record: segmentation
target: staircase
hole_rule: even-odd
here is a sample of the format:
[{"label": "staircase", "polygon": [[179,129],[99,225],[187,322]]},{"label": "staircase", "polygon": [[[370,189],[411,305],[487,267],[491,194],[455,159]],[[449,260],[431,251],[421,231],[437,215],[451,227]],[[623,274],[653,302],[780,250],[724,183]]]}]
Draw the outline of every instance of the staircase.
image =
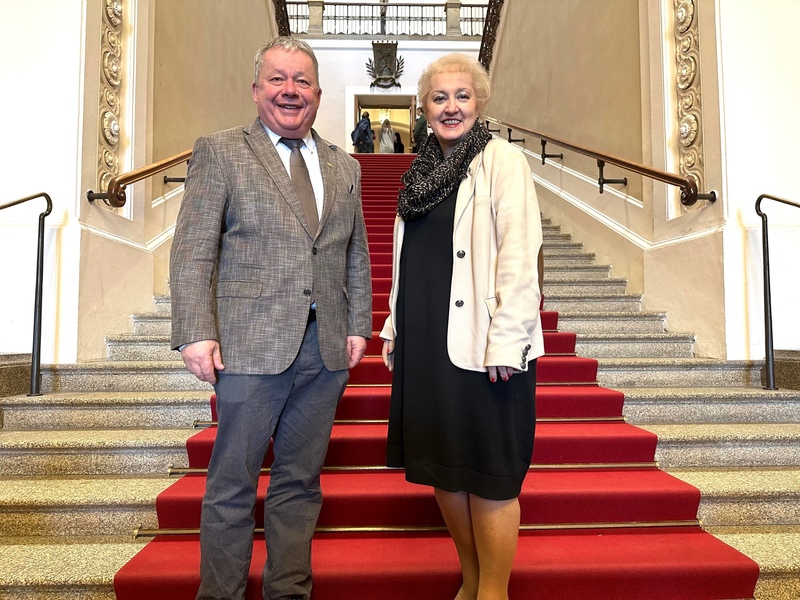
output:
[{"label": "staircase", "polygon": [[[693,358],[693,336],[664,332],[665,314],[641,312],[639,296],[625,294],[626,282],[615,278],[554,225],[545,220],[545,323],[548,356],[539,361],[538,422],[533,466],[522,493],[523,529],[511,590],[511,598],[741,598],[750,581],[733,567],[748,563],[695,525],[697,515],[705,528],[757,561],[762,569],[755,595],[758,599],[800,598],[800,392],[760,390],[757,365]],[[157,297],[154,314],[134,316],[133,335],[108,338],[108,362],[46,368],[43,379],[44,397],[12,396],[1,400],[3,422],[0,444],[0,598],[114,598],[113,577],[124,564],[116,585],[119,598],[192,598],[197,584],[197,536],[168,535],[132,540],[133,528],[195,528],[214,427],[190,425],[213,419],[209,387],[191,377],[168,348],[169,301]],[[373,339],[363,364],[355,370],[339,411],[322,483],[326,498],[315,544],[315,598],[324,600],[342,597],[449,598],[458,587],[458,563],[429,490],[405,483],[402,473],[382,468],[390,382]],[[364,202],[373,259],[375,330],[385,318],[391,266],[391,201],[409,156],[360,155],[364,174]],[[257,598],[264,545],[256,543],[251,576]],[[266,473],[258,496],[263,500]]]}]

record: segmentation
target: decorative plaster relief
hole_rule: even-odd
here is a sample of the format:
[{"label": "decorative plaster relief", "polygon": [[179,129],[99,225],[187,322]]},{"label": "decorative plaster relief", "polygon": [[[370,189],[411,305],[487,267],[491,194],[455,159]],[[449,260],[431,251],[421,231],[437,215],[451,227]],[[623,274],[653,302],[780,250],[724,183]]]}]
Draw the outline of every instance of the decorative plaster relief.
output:
[{"label": "decorative plaster relief", "polygon": [[107,191],[109,181],[119,173],[122,128],[120,119],[121,105],[120,96],[123,82],[122,63],[122,33],[123,11],[122,0],[105,0],[105,8],[102,19],[101,42],[102,65],[100,83],[100,94],[98,115],[100,123],[98,141],[98,189],[103,192]]},{"label": "decorative plaster relief", "polygon": [[704,191],[701,79],[699,65],[698,26],[696,16],[695,0],[674,0],[676,77],[675,86],[677,94],[678,140],[677,148],[679,159],[679,170],[681,175],[694,178],[700,191]]}]

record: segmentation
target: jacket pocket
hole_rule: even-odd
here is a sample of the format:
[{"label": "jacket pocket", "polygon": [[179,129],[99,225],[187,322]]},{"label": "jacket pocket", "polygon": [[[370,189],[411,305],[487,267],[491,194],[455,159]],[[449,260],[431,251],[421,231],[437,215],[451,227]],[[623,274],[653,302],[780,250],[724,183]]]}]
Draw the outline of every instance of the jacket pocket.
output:
[{"label": "jacket pocket", "polygon": [[217,284],[216,297],[228,297],[251,298],[257,298],[261,296],[262,290],[262,284],[259,282],[245,281],[219,281]]}]

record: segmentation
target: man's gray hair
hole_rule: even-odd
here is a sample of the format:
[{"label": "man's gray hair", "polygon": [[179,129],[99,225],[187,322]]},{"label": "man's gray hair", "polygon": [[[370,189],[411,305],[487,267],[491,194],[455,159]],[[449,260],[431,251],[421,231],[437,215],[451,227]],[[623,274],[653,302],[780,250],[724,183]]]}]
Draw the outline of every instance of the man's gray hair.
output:
[{"label": "man's gray hair", "polygon": [[259,76],[266,52],[273,48],[278,47],[290,52],[300,51],[305,53],[311,58],[314,69],[317,87],[319,87],[319,65],[313,49],[306,42],[290,36],[279,36],[263,45],[256,53],[254,61],[254,81],[258,84]]}]

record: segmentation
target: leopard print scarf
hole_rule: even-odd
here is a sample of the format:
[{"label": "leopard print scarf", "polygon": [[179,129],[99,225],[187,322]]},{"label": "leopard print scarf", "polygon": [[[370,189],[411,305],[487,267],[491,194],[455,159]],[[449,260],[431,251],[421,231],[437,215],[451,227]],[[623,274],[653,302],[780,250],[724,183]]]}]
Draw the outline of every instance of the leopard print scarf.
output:
[{"label": "leopard print scarf", "polygon": [[446,199],[467,175],[470,163],[485,147],[492,137],[485,127],[477,120],[472,127],[448,157],[444,158],[441,146],[433,134],[429,135],[409,169],[401,178],[404,188],[399,192],[397,213],[404,221],[413,221],[425,215]]}]

